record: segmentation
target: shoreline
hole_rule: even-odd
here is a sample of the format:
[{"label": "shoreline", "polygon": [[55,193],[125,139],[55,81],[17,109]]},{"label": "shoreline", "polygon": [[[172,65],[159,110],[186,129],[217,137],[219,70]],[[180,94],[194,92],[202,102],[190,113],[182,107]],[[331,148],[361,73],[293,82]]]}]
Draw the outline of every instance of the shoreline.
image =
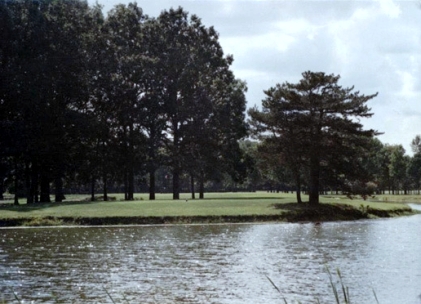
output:
[{"label": "shoreline", "polygon": [[[370,208],[362,209],[358,209],[348,205],[322,205],[317,207],[301,206],[295,205],[289,206],[288,210],[275,215],[233,215],[197,216],[118,216],[96,217],[52,217],[54,216],[36,217],[0,218],[0,228],[33,227],[62,227],[66,226],[77,227],[84,227],[91,226],[95,227],[108,226],[127,226],[131,225],[142,226],[180,225],[195,224],[199,225],[208,224],[223,224],[268,223],[272,222],[285,223],[313,223],[318,224],[323,222],[342,221],[350,221],[381,218],[388,218],[420,214],[421,212],[414,209],[408,208],[385,210]],[[276,208],[285,210],[285,206],[274,206]]]}]

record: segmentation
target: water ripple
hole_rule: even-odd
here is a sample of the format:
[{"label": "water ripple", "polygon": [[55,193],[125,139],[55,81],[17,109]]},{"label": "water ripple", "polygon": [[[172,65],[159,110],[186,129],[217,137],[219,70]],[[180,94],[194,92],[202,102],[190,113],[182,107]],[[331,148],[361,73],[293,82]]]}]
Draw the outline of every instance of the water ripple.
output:
[{"label": "water ripple", "polygon": [[[373,303],[373,288],[381,304],[396,303],[420,304],[421,268],[419,257],[421,242],[418,234],[421,229],[421,215],[394,219],[352,222],[313,224],[205,225],[188,226],[76,228],[14,229],[2,230],[2,239],[0,243],[0,256],[1,300],[12,301],[16,295],[25,302],[46,303],[97,303],[110,302],[109,293],[115,302],[144,303],[265,303],[280,302],[284,298],[289,302],[314,303],[317,297],[321,303],[333,303],[326,266],[333,272],[340,268],[354,303]],[[268,278],[279,288],[281,295],[273,288]]]}]

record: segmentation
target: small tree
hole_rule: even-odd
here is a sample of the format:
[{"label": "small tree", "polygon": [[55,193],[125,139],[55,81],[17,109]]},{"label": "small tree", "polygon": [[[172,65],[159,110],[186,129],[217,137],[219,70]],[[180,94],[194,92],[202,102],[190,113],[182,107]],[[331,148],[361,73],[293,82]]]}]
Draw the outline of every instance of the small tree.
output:
[{"label": "small tree", "polygon": [[310,204],[318,204],[321,178],[321,172],[331,172],[341,170],[345,174],[352,173],[353,160],[364,152],[369,141],[377,132],[373,130],[364,130],[362,125],[358,119],[371,117],[370,109],[366,106],[366,102],[378,95],[376,94],[366,96],[353,92],[354,88],[342,88],[338,83],[340,76],[328,75],[321,72],[317,73],[308,71],[302,74],[303,78],[298,84],[287,83],[279,84],[265,91],[266,97],[262,102],[263,110],[259,111],[256,107],[248,111],[255,131],[263,141],[278,141],[283,162],[292,172],[303,170],[308,180],[309,200]]},{"label": "small tree", "polygon": [[411,148],[414,153],[420,153],[421,151],[421,137],[420,135],[416,135],[414,139],[411,142]]},{"label": "small tree", "polygon": [[392,145],[394,146],[389,146],[391,153],[390,155],[389,172],[391,178],[392,188],[392,194],[395,194],[396,189],[399,195],[400,189],[404,188],[405,192],[404,182],[406,177],[407,167],[409,160],[405,156],[405,149],[400,145]]},{"label": "small tree", "polygon": [[410,160],[409,165],[407,171],[409,173],[407,173],[412,182],[413,186],[417,192],[419,194],[420,194],[421,182],[421,152],[417,152]]}]

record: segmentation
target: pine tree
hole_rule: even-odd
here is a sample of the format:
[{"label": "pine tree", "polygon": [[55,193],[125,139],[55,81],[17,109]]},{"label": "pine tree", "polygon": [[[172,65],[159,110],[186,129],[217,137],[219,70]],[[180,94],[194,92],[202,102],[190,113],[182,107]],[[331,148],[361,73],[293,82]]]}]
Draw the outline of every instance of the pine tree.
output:
[{"label": "pine tree", "polygon": [[331,173],[340,170],[337,174],[351,174],[356,172],[352,168],[355,158],[361,156],[370,139],[378,133],[373,130],[364,130],[359,118],[370,118],[373,114],[365,104],[371,99],[378,95],[376,94],[366,96],[354,91],[354,88],[342,88],[338,83],[340,76],[330,75],[320,72],[316,73],[308,71],[302,74],[303,78],[296,84],[286,82],[281,85],[279,84],[265,91],[266,97],[262,102],[263,110],[251,109],[249,113],[254,130],[263,141],[278,141],[278,157],[282,157],[284,163],[298,178],[301,170],[307,178],[310,204],[318,204],[321,179],[321,172]]}]

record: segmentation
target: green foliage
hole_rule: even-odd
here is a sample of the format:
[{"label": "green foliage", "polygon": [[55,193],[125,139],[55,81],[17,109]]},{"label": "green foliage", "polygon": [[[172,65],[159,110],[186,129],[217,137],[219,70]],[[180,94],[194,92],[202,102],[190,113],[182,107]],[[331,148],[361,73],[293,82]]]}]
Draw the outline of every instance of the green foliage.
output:
[{"label": "green foliage", "polygon": [[164,103],[167,126],[166,132],[171,135],[164,139],[169,158],[167,163],[172,167],[173,179],[173,192],[174,198],[179,198],[180,184],[179,179],[183,168],[187,170],[190,175],[199,177],[201,185],[207,176],[211,175],[217,170],[230,173],[234,176],[236,166],[241,158],[238,146],[238,140],[246,135],[244,123],[245,100],[244,93],[246,88],[244,83],[235,79],[230,69],[232,58],[223,56],[222,49],[218,41],[218,34],[212,27],[206,28],[202,25],[200,19],[194,15],[190,17],[182,8],[162,12],[155,25],[156,39],[160,46],[159,50],[160,54],[158,65],[165,80],[162,90],[166,93],[160,96]]},{"label": "green foliage", "polygon": [[2,27],[0,43],[0,71],[2,75],[0,89],[0,125],[1,161],[9,158],[16,168],[7,167],[7,174],[12,172],[16,187],[23,183],[28,203],[50,201],[50,188],[56,192],[55,202],[63,199],[63,187],[66,182],[90,184],[92,199],[98,183],[103,185],[104,199],[107,199],[107,186],[111,181],[124,185],[126,199],[133,200],[136,179],[148,172],[150,176],[150,199],[155,195],[154,183],[156,170],[163,166],[172,167],[174,195],[178,197],[180,189],[179,180],[183,170],[200,179],[202,184],[218,171],[227,172],[237,180],[243,177],[243,158],[237,141],[247,134],[244,120],[246,84],[235,78],[230,68],[232,56],[224,56],[218,41],[218,34],[213,27],[205,28],[197,16],[191,16],[181,8],[163,11],[158,18],[148,18],[136,4],[117,5],[104,17],[99,6],[89,7],[86,1],[25,1],[0,1],[0,18]]},{"label": "green foliage", "polygon": [[[6,125],[4,142],[6,147],[5,156],[14,158],[15,162],[24,165],[24,173],[15,171],[15,179],[25,177],[28,204],[38,200],[39,184],[42,184],[40,201],[48,201],[49,183],[54,180],[56,200],[60,202],[63,198],[62,189],[62,180],[69,168],[67,164],[73,160],[74,148],[78,146],[79,140],[77,130],[81,122],[79,109],[87,99],[86,72],[86,56],[87,34],[91,28],[92,14],[86,2],[80,1],[57,1],[51,2],[23,1],[0,2],[1,9],[8,17],[6,32],[10,31],[5,45],[0,45],[1,74],[6,76],[1,87],[6,89],[0,93],[4,111],[0,116],[1,123]],[[19,132],[19,136],[13,136],[15,131]]]},{"label": "green foliage", "polygon": [[321,73],[305,72],[299,83],[293,84],[287,82],[275,86],[265,91],[266,97],[262,102],[263,110],[260,111],[256,108],[249,110],[254,133],[261,139],[267,152],[280,162],[295,176],[296,184],[300,185],[301,175],[307,180],[311,203],[318,204],[320,185],[324,178],[326,183],[330,183],[341,175],[353,178],[361,175],[360,164],[371,138],[377,133],[373,130],[365,130],[357,118],[368,118],[373,115],[365,104],[378,94],[365,96],[353,91],[353,87],[349,88],[343,88],[338,85],[339,76]]},{"label": "green foliage", "polygon": [[417,152],[409,161],[409,165],[408,163],[407,171],[408,177],[414,186],[415,189],[420,189],[421,187],[421,152]]}]

